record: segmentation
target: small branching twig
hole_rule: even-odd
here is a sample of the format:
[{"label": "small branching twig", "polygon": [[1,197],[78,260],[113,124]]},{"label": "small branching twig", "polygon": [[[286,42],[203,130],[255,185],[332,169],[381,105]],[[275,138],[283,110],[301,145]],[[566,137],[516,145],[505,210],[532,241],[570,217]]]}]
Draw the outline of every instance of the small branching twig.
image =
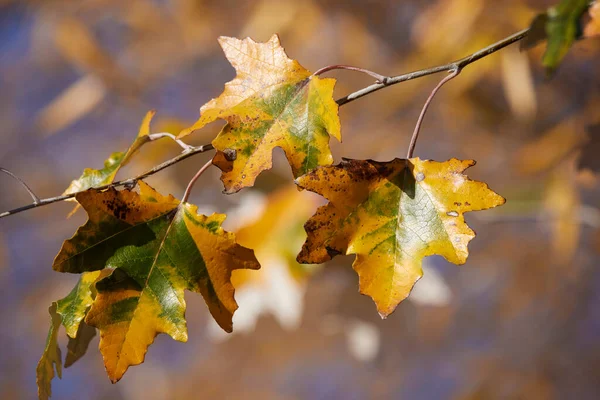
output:
[{"label": "small branching twig", "polygon": [[174,135],[169,133],[163,132],[165,133],[159,133],[149,134],[148,137],[149,137],[151,141],[157,140],[165,137],[169,138],[175,142],[181,147],[182,147],[183,151],[186,152],[192,151],[194,147],[185,143]]},{"label": "small branching twig", "polygon": [[455,70],[451,71],[452,72],[438,83],[438,84],[432,91],[425,103],[420,114],[415,127],[408,149],[407,155],[407,159],[412,158],[423,120],[426,112],[430,104],[438,90],[447,82],[455,77],[460,73],[460,68]]},{"label": "small branching twig", "polygon": [[491,45],[468,56],[453,62],[443,65],[387,78],[384,82],[376,83],[357,91],[337,100],[338,105],[341,106],[362,97],[384,88],[390,86],[406,81],[446,71],[461,69],[474,62],[525,38],[530,30],[529,28],[514,34]]},{"label": "small branching twig", "polygon": [[19,182],[26,190],[32,198],[33,199],[33,203],[36,204],[40,203],[40,199],[25,182],[13,173],[6,169],[0,167],[0,171],[10,176]]}]

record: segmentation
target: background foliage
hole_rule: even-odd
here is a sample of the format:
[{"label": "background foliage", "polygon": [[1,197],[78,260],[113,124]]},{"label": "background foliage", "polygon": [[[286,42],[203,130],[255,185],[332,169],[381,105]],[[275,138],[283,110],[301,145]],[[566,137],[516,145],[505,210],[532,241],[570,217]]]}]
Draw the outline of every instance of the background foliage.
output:
[{"label": "background foliage", "polygon": [[[600,65],[598,39],[577,42],[549,84],[539,61],[544,46],[522,54],[513,46],[470,66],[440,92],[427,116],[416,155],[441,161],[454,157],[481,161],[468,175],[486,182],[509,201],[500,209],[466,215],[470,226],[480,233],[471,245],[471,258],[459,268],[438,257],[426,258],[425,278],[417,284],[417,291],[385,321],[380,320],[369,297],[357,295],[358,278],[350,267],[353,256],[339,257],[322,267],[300,266],[293,261],[304,239],[301,225],[320,203],[318,196],[289,189],[289,166],[279,150],[273,170],[259,176],[256,187],[236,196],[223,196],[217,168],[204,175],[190,198],[204,213],[229,212],[223,228],[239,232],[239,242],[256,250],[264,269],[234,276],[240,308],[234,318],[235,334],[225,337],[213,326],[200,296],[187,296],[189,340],[184,346],[161,334],[143,364],[129,371],[127,379],[113,386],[105,376],[100,354],[93,350],[52,384],[56,398],[192,398],[202,391],[207,397],[280,398],[343,398],[388,397],[427,398],[590,398],[598,391],[600,278],[597,271],[600,243],[600,193],[597,173],[600,148]],[[220,93],[224,83],[235,75],[214,38],[225,35],[266,41],[277,31],[289,54],[311,70],[334,63],[357,65],[390,75],[451,61],[523,28],[552,2],[461,0],[382,2],[207,1],[96,0],[84,2],[0,0],[0,165],[9,167],[44,197],[58,194],[86,167],[100,168],[112,150],[129,146],[147,109],[157,109],[153,130],[176,133],[196,120],[199,106]],[[35,397],[35,365],[44,346],[48,322],[47,305],[70,292],[78,277],[54,273],[50,266],[57,248],[86,219],[82,210],[66,221],[72,202],[39,208],[0,222],[0,393],[3,398]],[[438,77],[401,83],[341,108],[343,143],[331,141],[334,156],[386,161],[404,153],[421,105]],[[206,155],[183,162],[147,179],[159,191],[179,195]],[[131,177],[180,152],[174,143],[147,144],[119,176]],[[28,203],[30,198],[6,176],[0,176],[0,210]],[[336,94],[341,96],[370,82],[368,78],[339,70]],[[215,124],[189,138],[194,145],[210,142],[221,126]],[[277,215],[258,221],[267,207]],[[264,232],[261,244],[251,232]]]}]

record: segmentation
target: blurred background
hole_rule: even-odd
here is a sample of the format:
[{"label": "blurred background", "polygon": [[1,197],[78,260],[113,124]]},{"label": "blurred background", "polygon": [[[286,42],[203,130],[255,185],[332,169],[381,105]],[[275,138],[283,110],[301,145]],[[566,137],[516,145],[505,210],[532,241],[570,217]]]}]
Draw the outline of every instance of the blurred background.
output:
[{"label": "blurred background", "polygon": [[[130,369],[122,381],[113,386],[105,375],[96,336],[85,357],[52,383],[55,399],[180,399],[205,398],[262,399],[594,399],[600,390],[600,180],[600,39],[577,42],[552,80],[546,80],[539,62],[544,46],[522,54],[515,45],[471,65],[440,91],[427,115],[415,155],[440,161],[454,157],[479,161],[468,173],[507,198],[505,207],[467,215],[467,221],[479,234],[470,244],[471,257],[464,266],[455,266],[436,256],[425,259],[425,275],[409,298],[386,320],[380,319],[370,298],[358,294],[358,279],[351,267],[354,256],[340,256],[324,266],[300,266],[293,261],[304,239],[302,224],[323,201],[311,193],[298,193],[291,185],[291,170],[278,150],[273,170],[259,176],[256,187],[225,197],[216,167],[203,176],[189,199],[205,212],[228,212],[225,228],[237,232],[240,243],[255,248],[263,270],[234,276],[240,308],[234,320],[235,333],[227,336],[211,322],[201,295],[186,293],[189,342],[183,345],[162,334],[149,349],[145,363]],[[196,120],[200,106],[217,95],[234,75],[216,40],[221,34],[264,41],[277,32],[289,55],[311,71],[330,64],[350,64],[393,75],[445,63],[466,55],[528,26],[533,17],[554,2],[527,0],[347,1],[115,0],[56,1],[0,0],[0,164],[25,180],[41,198],[59,195],[86,168],[100,168],[110,153],[128,148],[146,111],[157,108],[151,131],[176,133]],[[0,220],[0,399],[35,399],[35,368],[44,346],[49,322],[48,305],[70,292],[78,277],[51,271],[51,263],[61,244],[86,220],[83,210],[66,219],[73,203],[57,203]],[[441,75],[401,83],[341,107],[343,144],[331,139],[335,157],[384,160],[404,156],[420,107]],[[180,197],[189,179],[211,155],[201,154],[147,179],[159,191]],[[181,151],[167,140],[147,144],[119,174],[120,179],[136,175]],[[32,202],[26,192],[7,175],[0,175],[0,212]],[[335,71],[337,98],[372,83],[371,78],[347,71]],[[185,139],[195,145],[209,143],[223,125],[215,123]],[[61,330],[61,346],[65,355],[66,334]]]}]

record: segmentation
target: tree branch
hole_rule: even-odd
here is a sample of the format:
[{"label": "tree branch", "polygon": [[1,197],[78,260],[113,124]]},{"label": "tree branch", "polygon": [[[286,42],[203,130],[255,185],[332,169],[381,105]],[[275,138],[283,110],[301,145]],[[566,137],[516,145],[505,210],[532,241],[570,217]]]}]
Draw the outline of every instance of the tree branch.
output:
[{"label": "tree branch", "polygon": [[[156,173],[194,155],[215,149],[210,143],[199,147],[195,147],[191,150],[185,151],[179,155],[156,166],[141,175],[95,188],[101,190],[113,187],[127,186],[134,185],[139,180],[143,179]],[[38,200],[39,202],[31,204],[8,211],[0,213],[0,218],[5,217],[34,208],[65,200],[76,196],[79,192],[70,194]]]},{"label": "tree branch", "polygon": [[[527,28],[491,45],[468,56],[447,64],[392,77],[384,77],[361,68],[338,65],[325,67],[316,72],[320,74],[333,69],[349,69],[369,74],[380,81],[357,91],[337,100],[337,104],[341,106],[386,87],[410,80],[445,71],[459,71],[466,66],[526,37],[531,29]],[[178,156],[167,161],[136,177],[95,188],[100,190],[112,187],[129,186],[146,177],[152,175],[193,155],[214,149],[211,144],[198,147],[192,147],[186,148],[187,145],[179,143],[186,150]],[[38,207],[75,197],[78,193],[42,199],[32,204],[1,213],[0,218]],[[163,134],[155,134],[155,138],[170,136]]]},{"label": "tree branch", "polygon": [[444,65],[438,66],[388,78],[381,82],[373,84],[357,91],[337,100],[337,104],[341,106],[386,87],[391,86],[406,81],[446,71],[456,70],[460,70],[468,65],[497,51],[509,45],[519,41],[526,37],[531,29],[527,28],[495,43],[470,55],[453,62]]}]

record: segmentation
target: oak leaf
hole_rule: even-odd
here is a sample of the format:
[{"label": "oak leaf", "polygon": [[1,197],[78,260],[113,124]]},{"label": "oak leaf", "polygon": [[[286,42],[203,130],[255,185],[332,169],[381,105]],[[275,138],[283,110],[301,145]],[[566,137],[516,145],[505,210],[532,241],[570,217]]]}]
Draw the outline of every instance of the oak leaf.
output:
[{"label": "oak leaf", "polygon": [[338,106],[333,98],[334,78],[322,79],[313,75],[296,61],[289,58],[280,45],[278,36],[274,35],[267,43],[258,43],[249,38],[243,40],[222,36],[219,41],[227,58],[237,71],[237,76],[225,85],[223,93],[200,108],[201,116],[195,124],[178,135],[182,137],[220,118],[228,122],[211,144],[218,150],[212,162],[221,169],[225,193],[234,193],[245,187],[252,186],[258,174],[272,167],[272,152],[275,147],[282,147],[296,178],[321,165],[331,165],[333,161],[329,146],[329,135],[341,140]]},{"label": "oak leaf", "polygon": [[76,199],[88,213],[88,220],[71,239],[65,241],[53,264],[54,269],[61,272],[80,273],[108,268],[115,270],[112,274],[96,283],[98,294],[85,319],[87,324],[100,330],[100,348],[108,375],[113,382],[118,381],[130,366],[142,363],[148,347],[158,333],[165,333],[179,341],[187,341],[184,289],[202,294],[211,313],[219,325],[229,333],[232,329],[232,314],[238,308],[234,296],[234,288],[230,281],[233,269],[259,269],[253,251],[236,244],[233,233],[226,232],[220,227],[226,215],[216,213],[209,217],[197,214],[197,206],[187,203],[181,203],[172,196],[163,196],[143,182],[139,182],[140,194],[129,190],[118,191],[112,188],[105,191],[93,189],[77,194]]},{"label": "oak leaf", "polygon": [[422,275],[422,261],[424,257],[437,254],[456,264],[464,264],[468,255],[467,244],[476,235],[465,223],[463,214],[469,211],[482,210],[503,204],[505,200],[482,183],[470,180],[462,172],[476,162],[469,160],[463,161],[454,159],[444,162],[414,159],[395,159],[389,162],[353,160],[346,159],[339,165],[319,168],[296,180],[300,187],[322,195],[330,201],[319,209],[304,226],[308,237],[297,259],[303,263],[323,263],[338,254],[357,254],[353,267],[359,275],[360,291],[373,299],[381,316],[386,318],[410,292],[413,286]]}]

